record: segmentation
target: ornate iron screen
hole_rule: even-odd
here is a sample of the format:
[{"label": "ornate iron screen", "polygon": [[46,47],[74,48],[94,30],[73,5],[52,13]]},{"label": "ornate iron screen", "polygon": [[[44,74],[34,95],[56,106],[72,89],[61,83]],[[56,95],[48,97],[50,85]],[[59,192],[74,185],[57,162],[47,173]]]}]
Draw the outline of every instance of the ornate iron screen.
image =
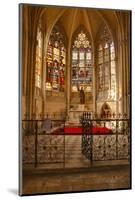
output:
[{"label": "ornate iron screen", "polygon": [[69,135],[64,133],[64,128],[65,120],[52,120],[53,127],[50,133],[46,132],[45,127],[45,120],[22,120],[23,140],[23,166],[28,166],[47,168],[51,169],[58,168],[84,168],[90,167],[93,163],[93,165],[98,161],[106,161],[111,161],[122,160],[127,162],[130,158],[130,120],[125,116],[114,116],[111,118],[98,118],[98,116],[94,116],[97,118],[92,118],[90,113],[84,113],[80,119],[82,126],[82,134],[78,135]]},{"label": "ornate iron screen", "polygon": [[[81,118],[81,123],[83,128],[82,145],[82,152],[88,160],[89,159],[92,163],[92,161],[103,160],[114,160],[129,159],[130,157],[130,122],[126,115],[125,114],[123,119],[121,115],[117,118],[91,119],[90,113],[84,113],[82,117]],[[95,131],[96,129],[96,133],[95,135]]]}]

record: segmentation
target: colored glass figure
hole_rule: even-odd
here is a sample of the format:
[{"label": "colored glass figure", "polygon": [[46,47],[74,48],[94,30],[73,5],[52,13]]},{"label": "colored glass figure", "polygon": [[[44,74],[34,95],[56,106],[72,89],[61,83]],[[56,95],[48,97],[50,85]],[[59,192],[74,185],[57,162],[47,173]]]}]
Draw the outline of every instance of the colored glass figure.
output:
[{"label": "colored glass figure", "polygon": [[[65,78],[65,74],[66,56],[65,41],[64,36],[61,32],[58,26],[54,27],[50,36],[50,39],[48,43],[47,54],[47,71],[46,78],[47,82],[49,82],[52,87],[52,91],[64,91]],[[49,69],[50,64],[49,66],[48,64],[50,61],[51,63],[51,69]],[[46,88],[46,90],[50,90],[50,88]]]}]

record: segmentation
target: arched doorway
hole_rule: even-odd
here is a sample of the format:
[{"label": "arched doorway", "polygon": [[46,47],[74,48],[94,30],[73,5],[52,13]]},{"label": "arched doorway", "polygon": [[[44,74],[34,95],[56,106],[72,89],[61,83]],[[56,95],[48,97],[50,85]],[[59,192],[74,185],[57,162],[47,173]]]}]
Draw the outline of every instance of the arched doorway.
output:
[{"label": "arched doorway", "polygon": [[101,118],[107,118],[111,116],[112,112],[110,107],[108,103],[104,103],[101,108],[101,113],[100,111]]}]

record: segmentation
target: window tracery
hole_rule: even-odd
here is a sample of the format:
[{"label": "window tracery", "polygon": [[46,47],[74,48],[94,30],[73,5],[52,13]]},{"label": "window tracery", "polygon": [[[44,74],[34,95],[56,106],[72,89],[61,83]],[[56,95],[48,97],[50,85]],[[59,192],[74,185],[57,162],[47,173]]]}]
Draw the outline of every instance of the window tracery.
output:
[{"label": "window tracery", "polygon": [[115,56],[115,52],[114,43],[112,39],[106,26],[105,26],[103,30],[100,35],[98,42],[97,51],[97,100],[115,100],[116,98],[116,69]]},{"label": "window tracery", "polygon": [[74,41],[72,48],[72,92],[78,92],[82,87],[85,92],[91,92],[92,90],[92,78],[93,74],[92,59],[92,50],[90,40],[89,42],[88,38],[84,32],[85,31],[81,31],[77,36],[75,40]]},{"label": "window tracery", "polygon": [[36,87],[41,89],[41,82],[42,66],[42,47],[43,43],[42,45],[43,41],[42,33],[39,25],[37,32],[37,38],[36,42],[37,40],[36,51],[36,57],[35,72],[35,85]]},{"label": "window tracery", "polygon": [[46,80],[46,90],[49,91],[54,91],[59,92],[59,91],[63,92],[65,88],[65,73],[66,57],[65,40],[63,35],[58,27],[54,27],[50,36],[47,49],[47,57],[46,64],[47,62]]}]

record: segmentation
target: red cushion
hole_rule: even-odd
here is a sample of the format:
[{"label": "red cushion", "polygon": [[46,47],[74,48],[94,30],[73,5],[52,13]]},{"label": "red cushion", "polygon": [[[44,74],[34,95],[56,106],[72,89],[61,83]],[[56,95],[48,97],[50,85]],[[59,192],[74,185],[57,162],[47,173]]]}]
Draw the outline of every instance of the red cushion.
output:
[{"label": "red cushion", "polygon": [[[111,129],[104,127],[92,127],[92,131],[90,130],[89,130],[88,134],[99,135],[97,134],[102,135],[111,134],[112,133]],[[83,133],[82,128],[83,127],[65,127],[64,129],[64,133],[66,134],[70,134],[73,135],[71,134],[75,135],[73,134],[77,135],[75,134],[80,135]]]}]

